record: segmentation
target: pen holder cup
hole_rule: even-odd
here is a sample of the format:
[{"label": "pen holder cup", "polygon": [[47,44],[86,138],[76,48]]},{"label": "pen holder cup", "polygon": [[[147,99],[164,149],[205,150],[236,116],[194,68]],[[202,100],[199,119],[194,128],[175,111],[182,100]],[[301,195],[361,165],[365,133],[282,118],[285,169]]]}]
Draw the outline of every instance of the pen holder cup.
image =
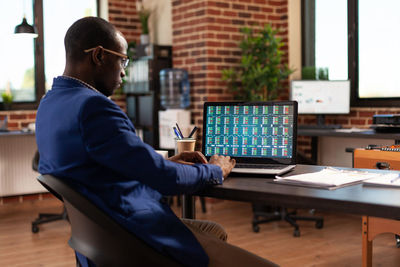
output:
[{"label": "pen holder cup", "polygon": [[185,151],[195,151],[196,138],[185,138],[181,139],[175,138],[175,155]]}]

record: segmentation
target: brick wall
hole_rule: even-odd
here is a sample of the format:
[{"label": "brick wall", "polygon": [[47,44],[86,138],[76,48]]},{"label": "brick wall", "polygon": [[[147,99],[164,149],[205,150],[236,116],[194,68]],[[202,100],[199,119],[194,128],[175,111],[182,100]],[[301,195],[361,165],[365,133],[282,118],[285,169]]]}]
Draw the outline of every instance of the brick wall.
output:
[{"label": "brick wall", "polygon": [[[192,1],[172,0],[173,37],[173,67],[188,69],[191,84],[191,106],[193,123],[202,127],[202,110],[204,101],[218,101],[231,100],[232,96],[228,91],[225,83],[221,81],[221,69],[228,68],[238,65],[241,55],[238,45],[242,37],[239,31],[243,26],[253,27],[262,26],[266,23],[270,23],[273,27],[282,29],[280,36],[287,45],[288,35],[288,0],[277,1],[267,0],[248,0],[244,1],[232,0],[196,0]],[[287,54],[288,48],[286,44],[283,49]],[[283,61],[287,63],[288,58],[286,54]],[[287,89],[284,97],[287,96]]]},{"label": "brick wall", "polygon": [[109,14],[109,22],[116,26],[122,33],[125,37],[128,42],[134,41],[138,44],[140,34],[141,32],[141,28],[138,16],[136,9],[136,0],[108,0]]},{"label": "brick wall", "polygon": [[22,130],[22,129],[27,127],[29,123],[34,123],[36,118],[36,110],[24,110],[16,111],[18,110],[12,111],[0,111],[0,120],[4,120],[5,117],[7,117],[8,123],[8,129],[11,130]]}]

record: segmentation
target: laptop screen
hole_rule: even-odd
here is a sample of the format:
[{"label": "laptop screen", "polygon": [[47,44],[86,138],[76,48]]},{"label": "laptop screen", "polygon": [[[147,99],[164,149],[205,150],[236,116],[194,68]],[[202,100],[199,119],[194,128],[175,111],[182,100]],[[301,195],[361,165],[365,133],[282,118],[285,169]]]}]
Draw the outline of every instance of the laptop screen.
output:
[{"label": "laptop screen", "polygon": [[287,164],[295,164],[296,160],[297,126],[297,102],[293,101],[273,101],[269,102],[207,102],[204,104],[203,123],[203,135],[202,150],[204,155],[208,158],[215,154],[224,155],[228,155],[236,159],[237,163],[259,163],[270,164],[274,163]]}]

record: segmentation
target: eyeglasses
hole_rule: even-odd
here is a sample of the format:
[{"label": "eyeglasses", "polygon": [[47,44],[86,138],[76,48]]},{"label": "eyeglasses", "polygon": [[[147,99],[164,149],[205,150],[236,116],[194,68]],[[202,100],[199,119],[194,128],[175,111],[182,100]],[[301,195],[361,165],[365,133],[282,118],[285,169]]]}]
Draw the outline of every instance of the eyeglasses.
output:
[{"label": "eyeglasses", "polygon": [[121,63],[121,67],[125,69],[128,65],[129,63],[129,59],[127,55],[111,50],[102,47],[102,46],[98,46],[96,47],[84,50],[85,53],[91,52],[92,51],[96,49],[96,48],[100,48],[104,50],[105,51],[118,56],[122,58]]}]

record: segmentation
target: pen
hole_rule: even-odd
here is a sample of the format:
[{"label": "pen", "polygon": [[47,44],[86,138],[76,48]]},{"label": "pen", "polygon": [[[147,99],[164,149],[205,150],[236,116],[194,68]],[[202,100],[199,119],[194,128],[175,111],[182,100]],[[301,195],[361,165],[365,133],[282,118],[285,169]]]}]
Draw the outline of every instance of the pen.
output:
[{"label": "pen", "polygon": [[182,133],[178,124],[176,123],[177,128],[179,133],[181,137],[182,140],[184,137]]},{"label": "pen", "polygon": [[182,138],[176,128],[177,127],[173,127],[174,132],[178,139],[182,139]]},{"label": "pen", "polygon": [[198,128],[195,126],[194,126],[193,130],[191,132],[188,137],[191,138],[195,132],[196,132]]},{"label": "pen", "polygon": [[399,175],[391,180],[390,179],[390,183],[394,183],[396,181],[400,179],[400,173]]}]

